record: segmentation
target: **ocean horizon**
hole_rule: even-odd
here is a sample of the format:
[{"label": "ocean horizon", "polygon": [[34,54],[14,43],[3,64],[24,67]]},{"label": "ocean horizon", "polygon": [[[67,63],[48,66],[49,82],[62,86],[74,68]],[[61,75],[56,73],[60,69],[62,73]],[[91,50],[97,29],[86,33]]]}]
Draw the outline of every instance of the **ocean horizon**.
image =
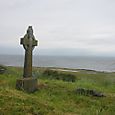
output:
[{"label": "ocean horizon", "polygon": [[[100,71],[111,72],[115,72],[115,57],[105,57],[89,56],[56,56],[40,55],[34,55],[33,58],[33,66],[40,67],[54,67],[63,68],[80,69],[84,69]],[[0,63],[1,65],[10,66],[19,66],[23,67],[24,63],[24,55],[0,55]]]}]

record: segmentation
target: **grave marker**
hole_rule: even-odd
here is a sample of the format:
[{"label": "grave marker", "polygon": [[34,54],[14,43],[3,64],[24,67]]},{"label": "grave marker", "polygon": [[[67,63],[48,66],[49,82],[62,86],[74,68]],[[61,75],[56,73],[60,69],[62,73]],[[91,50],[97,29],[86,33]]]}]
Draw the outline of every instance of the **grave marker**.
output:
[{"label": "grave marker", "polygon": [[32,92],[36,91],[38,87],[36,86],[38,86],[37,83],[37,79],[32,77],[32,52],[35,47],[36,45],[37,47],[37,40],[35,40],[35,38],[33,34],[33,31],[32,26],[29,26],[27,30],[27,31],[26,35],[22,38],[21,39],[20,44],[23,45],[23,46],[25,50],[25,54],[24,67],[23,77],[22,79],[18,79],[16,83],[16,88],[20,90],[25,90],[27,92]]}]

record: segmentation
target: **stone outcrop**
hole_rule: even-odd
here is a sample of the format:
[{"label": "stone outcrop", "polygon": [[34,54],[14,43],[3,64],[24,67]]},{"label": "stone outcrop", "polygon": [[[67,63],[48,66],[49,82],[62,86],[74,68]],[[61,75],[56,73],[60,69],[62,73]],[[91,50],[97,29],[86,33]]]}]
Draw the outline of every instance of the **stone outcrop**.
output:
[{"label": "stone outcrop", "polygon": [[102,93],[92,89],[78,88],[74,91],[78,94],[81,95],[91,96],[100,97],[104,97],[106,96]]}]

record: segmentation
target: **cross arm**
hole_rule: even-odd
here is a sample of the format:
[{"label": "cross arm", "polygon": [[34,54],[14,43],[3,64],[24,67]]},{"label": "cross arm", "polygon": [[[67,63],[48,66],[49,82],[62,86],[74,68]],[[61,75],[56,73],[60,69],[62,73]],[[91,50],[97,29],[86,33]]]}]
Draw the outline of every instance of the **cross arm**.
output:
[{"label": "cross arm", "polygon": [[38,41],[37,40],[33,40],[32,46],[33,44],[33,46],[37,46],[38,45]]}]

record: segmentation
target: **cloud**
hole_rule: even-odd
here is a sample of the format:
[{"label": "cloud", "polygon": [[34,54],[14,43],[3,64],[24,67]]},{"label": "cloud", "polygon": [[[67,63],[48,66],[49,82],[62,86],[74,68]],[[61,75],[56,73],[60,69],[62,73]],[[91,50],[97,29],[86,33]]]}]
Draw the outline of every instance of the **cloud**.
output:
[{"label": "cloud", "polygon": [[75,51],[82,49],[90,53],[90,52],[94,52],[98,54],[99,52],[103,52],[108,54],[108,52],[113,52],[114,54],[115,46],[114,47],[115,39],[115,17],[114,13],[115,9],[115,1],[113,0],[58,0],[33,0],[35,1],[29,0],[10,0],[10,2],[7,0],[0,0],[0,11],[1,15],[0,28],[1,26],[0,33],[0,41],[1,39],[0,45],[7,47],[16,47],[19,45],[20,37],[23,37],[26,31],[28,25],[33,25],[34,31],[34,33],[37,39],[39,39],[40,44],[39,49],[46,49],[51,50],[56,49],[64,49],[64,50],[69,48],[70,50],[77,49],[79,49]]}]

